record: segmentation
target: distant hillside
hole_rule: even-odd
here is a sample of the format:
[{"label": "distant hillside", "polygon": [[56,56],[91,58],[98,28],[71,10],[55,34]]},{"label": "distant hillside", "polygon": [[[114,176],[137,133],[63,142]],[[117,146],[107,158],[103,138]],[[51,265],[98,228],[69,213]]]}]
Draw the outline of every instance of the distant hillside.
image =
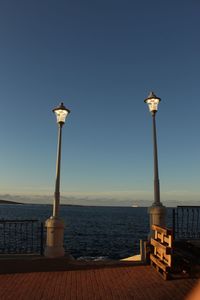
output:
[{"label": "distant hillside", "polygon": [[21,203],[13,201],[4,200],[0,200],[0,204],[24,204],[22,203]]}]

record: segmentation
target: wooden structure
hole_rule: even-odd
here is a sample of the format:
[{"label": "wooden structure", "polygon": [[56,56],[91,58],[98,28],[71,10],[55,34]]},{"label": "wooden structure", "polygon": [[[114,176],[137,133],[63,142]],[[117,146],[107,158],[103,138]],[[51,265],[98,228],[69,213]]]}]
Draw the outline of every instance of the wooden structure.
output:
[{"label": "wooden structure", "polygon": [[155,234],[154,238],[151,238],[151,243],[153,250],[151,254],[150,255],[150,259],[151,265],[155,267],[156,269],[162,276],[165,280],[169,279],[170,271],[170,270],[172,266],[172,230],[155,225],[152,225],[152,229],[155,233]]}]

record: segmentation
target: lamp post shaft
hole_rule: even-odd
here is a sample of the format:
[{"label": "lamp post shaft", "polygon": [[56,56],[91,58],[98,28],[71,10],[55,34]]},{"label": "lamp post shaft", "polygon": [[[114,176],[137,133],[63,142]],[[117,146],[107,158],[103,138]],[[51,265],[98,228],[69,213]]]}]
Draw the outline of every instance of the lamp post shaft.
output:
[{"label": "lamp post shaft", "polygon": [[154,232],[152,229],[152,225],[165,226],[166,222],[165,223],[166,213],[166,209],[162,204],[160,200],[160,191],[159,180],[158,161],[157,144],[156,123],[156,113],[158,109],[158,105],[161,100],[160,98],[156,96],[153,92],[151,92],[148,97],[143,101],[148,104],[149,108],[150,111],[152,115],[153,127],[153,145],[154,167],[154,201],[151,207],[150,206],[148,210],[150,217],[150,228],[149,239],[154,236]]},{"label": "lamp post shaft", "polygon": [[[57,151],[56,172],[55,189],[53,207],[53,214],[50,218],[46,220],[45,225],[47,229],[47,236],[46,245],[44,253],[45,256],[51,258],[61,257],[65,256],[65,250],[63,246],[64,236],[64,230],[65,226],[64,221],[59,218],[60,193],[60,181],[61,159],[61,155],[62,133],[62,127],[68,114],[70,113],[70,110],[65,107],[63,103],[62,103],[53,110],[56,116],[58,127],[58,138]],[[70,255],[67,255],[69,259],[70,259]]]},{"label": "lamp post shaft", "polygon": [[153,138],[154,156],[154,204],[157,205],[161,205],[160,200],[160,193],[159,180],[158,163],[157,145],[156,125],[155,115],[157,114],[154,112],[152,113],[153,127]]},{"label": "lamp post shaft", "polygon": [[61,152],[62,134],[62,123],[59,123],[58,128],[58,139],[57,154],[56,171],[55,191],[54,196],[53,215],[53,217],[57,218],[59,213],[60,194],[60,174],[61,156]]}]

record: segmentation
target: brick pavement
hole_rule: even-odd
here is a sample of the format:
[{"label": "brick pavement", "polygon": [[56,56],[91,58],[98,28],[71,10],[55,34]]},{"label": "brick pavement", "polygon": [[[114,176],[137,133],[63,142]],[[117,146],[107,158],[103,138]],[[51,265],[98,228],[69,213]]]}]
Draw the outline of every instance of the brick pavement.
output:
[{"label": "brick pavement", "polygon": [[0,275],[0,300],[58,300],[111,300],[118,299],[124,300],[128,299],[141,300],[184,300],[186,296],[193,288],[198,283],[198,279],[194,279],[188,278],[165,281],[149,266],[131,265],[118,265],[114,265],[90,266],[92,265],[69,266],[67,270],[60,271],[32,272],[25,273],[3,274]]}]

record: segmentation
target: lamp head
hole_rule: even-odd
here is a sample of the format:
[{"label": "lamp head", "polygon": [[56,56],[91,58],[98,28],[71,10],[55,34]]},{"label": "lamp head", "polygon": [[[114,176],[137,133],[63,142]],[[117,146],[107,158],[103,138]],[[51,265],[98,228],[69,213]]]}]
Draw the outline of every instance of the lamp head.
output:
[{"label": "lamp head", "polygon": [[61,125],[63,125],[65,122],[66,118],[70,112],[70,110],[65,107],[63,103],[60,104],[60,105],[52,110],[55,114],[57,119],[57,123]]},{"label": "lamp head", "polygon": [[160,98],[156,96],[153,92],[150,92],[148,96],[144,101],[144,102],[148,104],[150,112],[153,114],[155,114],[156,113],[158,109],[158,105],[161,100]]}]

